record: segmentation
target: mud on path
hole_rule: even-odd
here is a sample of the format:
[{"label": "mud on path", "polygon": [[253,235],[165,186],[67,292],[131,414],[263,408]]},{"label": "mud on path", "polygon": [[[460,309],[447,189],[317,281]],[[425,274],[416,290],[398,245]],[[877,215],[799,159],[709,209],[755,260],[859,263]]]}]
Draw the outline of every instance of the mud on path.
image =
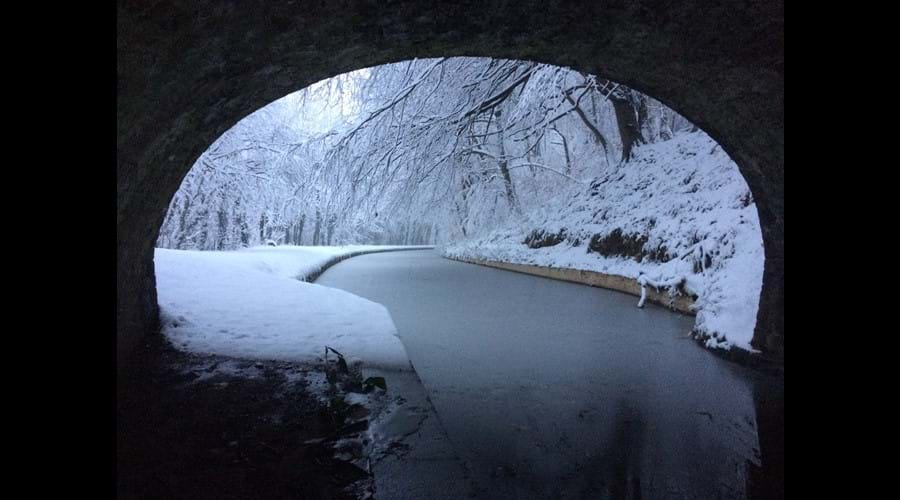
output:
[{"label": "mud on path", "polygon": [[374,481],[360,453],[341,453],[341,459],[335,457],[334,443],[357,439],[368,425],[368,410],[361,405],[343,403],[343,395],[335,393],[334,377],[326,377],[326,367],[274,361],[262,362],[184,353],[173,348],[160,336],[142,349],[130,371],[119,375],[117,394],[117,489],[119,498],[188,498],[192,499],[273,498],[335,499],[371,497]]}]

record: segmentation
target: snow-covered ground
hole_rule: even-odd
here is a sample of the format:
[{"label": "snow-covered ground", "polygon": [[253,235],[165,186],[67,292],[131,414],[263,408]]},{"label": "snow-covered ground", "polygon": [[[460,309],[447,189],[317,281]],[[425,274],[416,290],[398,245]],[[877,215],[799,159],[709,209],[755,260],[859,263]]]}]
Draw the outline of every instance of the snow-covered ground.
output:
[{"label": "snow-covered ground", "polygon": [[[758,215],[747,185],[734,163],[716,143],[702,132],[678,134],[674,139],[638,147],[632,161],[613,168],[591,183],[591,187],[572,199],[560,201],[524,215],[527,220],[442,248],[445,256],[598,271],[637,279],[643,272],[650,282],[672,284],[683,280],[685,291],[698,296],[695,305],[697,316],[695,328],[709,347],[728,348],[735,346],[750,350],[762,283],[764,254]],[[607,256],[588,250],[593,237],[598,243],[618,229],[624,235],[633,235],[644,255],[621,256],[609,250],[615,243],[606,245]],[[523,240],[535,229],[558,235],[565,228],[565,232],[559,244],[531,249]]]},{"label": "snow-covered ground", "polygon": [[389,313],[383,306],[344,291],[299,281],[317,271],[330,259],[351,253],[404,247],[372,246],[310,247],[285,246],[275,247],[264,246],[235,251],[192,251],[156,249],[155,255],[158,301],[160,305],[164,334],[179,348],[191,351],[245,358],[313,362],[324,355],[325,346],[332,347],[346,356],[349,361],[389,369],[410,370],[408,358]]}]

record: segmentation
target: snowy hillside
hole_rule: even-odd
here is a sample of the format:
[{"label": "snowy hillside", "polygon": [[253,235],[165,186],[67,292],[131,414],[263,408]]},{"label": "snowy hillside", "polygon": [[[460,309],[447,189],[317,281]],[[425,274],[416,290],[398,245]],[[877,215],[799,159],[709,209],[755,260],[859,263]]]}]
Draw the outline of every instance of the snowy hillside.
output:
[{"label": "snowy hillside", "polygon": [[638,147],[632,160],[608,170],[579,195],[525,214],[525,222],[512,224],[467,240],[449,244],[442,250],[446,256],[589,270],[635,278],[644,273],[651,283],[673,285],[682,282],[684,292],[697,296],[695,305],[697,312],[695,331],[709,347],[728,348],[735,346],[749,350],[755,324],[762,281],[764,253],[757,211],[747,186],[736,166],[720,147],[702,132],[679,133],[674,139]]}]

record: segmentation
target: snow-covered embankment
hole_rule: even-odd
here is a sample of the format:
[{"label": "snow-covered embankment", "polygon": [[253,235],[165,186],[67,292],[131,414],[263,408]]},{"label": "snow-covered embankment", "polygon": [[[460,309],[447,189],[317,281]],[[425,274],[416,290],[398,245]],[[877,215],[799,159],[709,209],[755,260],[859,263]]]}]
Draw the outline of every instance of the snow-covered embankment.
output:
[{"label": "snow-covered embankment", "polygon": [[191,351],[245,358],[314,362],[323,355],[326,345],[341,352],[351,361],[360,361],[366,365],[395,370],[410,370],[408,358],[389,313],[383,306],[344,291],[301,281],[311,275],[319,273],[325,265],[347,255],[404,248],[379,246],[309,247],[282,246],[218,252],[156,249],[155,254],[158,300],[161,310],[163,331],[176,347]]},{"label": "snow-covered embankment", "polygon": [[595,271],[668,286],[673,292],[693,295],[696,314],[695,334],[709,347],[729,349],[735,347],[750,350],[762,283],[764,254],[758,214],[747,185],[735,164],[719,146],[702,132],[680,134],[670,140],[638,147],[631,161],[609,169],[590,183],[590,187],[575,197],[527,214],[522,222],[446,246],[443,250],[444,256],[464,260],[484,260]]}]

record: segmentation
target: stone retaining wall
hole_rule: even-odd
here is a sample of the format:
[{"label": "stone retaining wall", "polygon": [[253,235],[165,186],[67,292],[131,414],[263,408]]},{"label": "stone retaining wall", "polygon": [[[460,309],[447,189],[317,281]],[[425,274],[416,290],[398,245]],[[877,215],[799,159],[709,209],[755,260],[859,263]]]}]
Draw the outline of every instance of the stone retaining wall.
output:
[{"label": "stone retaining wall", "polygon": [[[593,271],[565,268],[555,268],[525,264],[518,264],[487,260],[452,258],[454,260],[554,279],[566,281],[615,290],[637,296],[641,296],[641,286],[635,279]],[[647,287],[647,301],[667,307],[678,312],[694,316],[693,298],[683,295],[670,297],[666,291],[658,291],[651,287]]]}]

